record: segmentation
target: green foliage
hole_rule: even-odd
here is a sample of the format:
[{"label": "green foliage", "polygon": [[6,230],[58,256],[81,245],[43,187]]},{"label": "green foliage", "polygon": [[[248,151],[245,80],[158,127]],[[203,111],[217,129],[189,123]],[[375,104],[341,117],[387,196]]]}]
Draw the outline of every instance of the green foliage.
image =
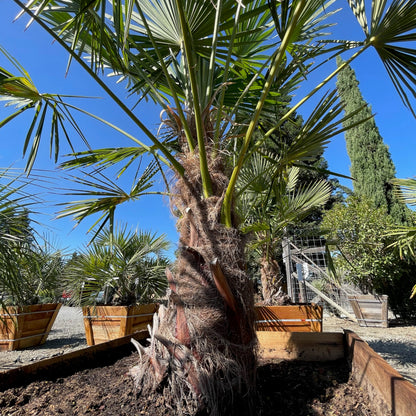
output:
[{"label": "green foliage", "polygon": [[64,274],[64,285],[67,292],[71,293],[73,303],[84,305],[93,305],[97,303],[108,305],[121,305],[128,306],[140,303],[148,303],[157,299],[165,293],[167,286],[165,271],[169,264],[169,260],[163,256],[163,251],[169,248],[169,244],[164,235],[158,236],[149,232],[140,231],[136,232],[129,232],[124,228],[115,228],[114,233],[108,228],[103,229],[97,236],[93,243],[84,251],[73,256],[66,266]]},{"label": "green foliage", "polygon": [[[409,211],[393,192],[393,187],[391,182],[395,176],[395,168],[388,148],[384,143],[376,124],[370,108],[363,99],[359,87],[359,83],[352,68],[348,65],[337,75],[337,88],[346,114],[354,114],[351,118],[343,123],[346,127],[350,126],[362,120],[366,121],[354,126],[345,132],[345,136],[348,154],[351,162],[351,175],[353,179],[354,194],[358,197],[371,198],[375,207],[384,209],[399,224],[407,223],[411,217]],[[339,67],[343,62],[339,57],[337,61]]]},{"label": "green foliage", "polygon": [[7,179],[5,184],[0,185],[0,305],[12,305],[21,306],[33,304],[58,301],[60,297],[60,280],[63,264],[61,252],[53,248],[47,240],[42,241],[32,228],[30,218],[30,206],[33,202],[25,192],[24,188],[27,183],[25,179],[18,175],[15,171],[6,169],[0,172],[0,177],[3,181]]},{"label": "green foliage", "polygon": [[375,209],[371,201],[354,197],[348,197],[346,204],[337,204],[329,211],[325,213],[322,225],[322,231],[326,234],[336,268],[347,271],[346,279],[363,290],[379,294],[387,294],[389,298],[389,304],[394,312],[404,318],[416,315],[416,306],[409,303],[409,294],[414,281],[415,264],[402,260],[398,254],[390,249],[391,237],[386,235],[386,230],[393,226],[393,221],[382,208]]}]

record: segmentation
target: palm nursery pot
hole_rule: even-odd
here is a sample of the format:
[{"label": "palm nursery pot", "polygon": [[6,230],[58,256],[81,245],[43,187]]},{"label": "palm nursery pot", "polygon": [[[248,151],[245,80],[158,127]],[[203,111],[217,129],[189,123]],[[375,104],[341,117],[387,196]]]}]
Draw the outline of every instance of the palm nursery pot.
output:
[{"label": "palm nursery pot", "polygon": [[0,309],[0,351],[23,349],[43,344],[46,340],[55,320],[61,306],[60,302],[51,304],[41,304],[22,306],[23,307],[12,306]]},{"label": "palm nursery pot", "polygon": [[255,306],[256,326],[256,331],[259,332],[265,331],[304,332],[322,332],[322,324],[323,310],[322,306],[314,304],[297,304],[295,305],[269,306]]},{"label": "palm nursery pot", "polygon": [[148,325],[152,325],[154,312],[157,312],[159,305],[156,303],[131,306],[93,306],[83,307],[84,323],[86,335],[87,343],[90,346],[102,343],[111,340],[133,334],[140,331],[146,331]]}]

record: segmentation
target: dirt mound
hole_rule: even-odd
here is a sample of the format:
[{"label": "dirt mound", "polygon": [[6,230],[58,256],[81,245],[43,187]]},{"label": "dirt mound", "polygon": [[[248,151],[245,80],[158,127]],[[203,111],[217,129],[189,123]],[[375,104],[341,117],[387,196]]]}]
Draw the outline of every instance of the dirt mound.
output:
[{"label": "dirt mound", "polygon": [[[136,353],[132,353],[112,364],[80,371],[66,377],[46,375],[42,379],[24,386],[8,389],[0,393],[0,415],[5,416],[42,415],[46,416],[59,415],[70,415],[130,416],[135,415],[164,416],[175,416],[161,404],[160,397],[137,397],[129,371],[132,366],[136,364],[138,358]],[[293,362],[263,362],[258,369],[258,395],[255,407],[255,414],[261,416],[345,415],[354,416],[374,415],[375,411],[370,406],[371,402],[365,394],[349,377],[349,369],[346,362],[342,361],[319,363]],[[239,412],[242,416],[249,413]]]}]

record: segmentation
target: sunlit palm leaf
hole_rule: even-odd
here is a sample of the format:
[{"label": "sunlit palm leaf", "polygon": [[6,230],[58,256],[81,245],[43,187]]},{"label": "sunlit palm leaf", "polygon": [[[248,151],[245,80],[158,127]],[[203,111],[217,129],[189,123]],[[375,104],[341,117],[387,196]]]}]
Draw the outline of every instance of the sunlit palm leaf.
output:
[{"label": "sunlit palm leaf", "polygon": [[[389,246],[398,249],[401,256],[406,256],[415,257],[416,235],[416,228],[415,224],[410,226],[395,226],[386,234],[394,239],[394,242]],[[416,205],[416,179],[394,179],[392,183],[396,186],[395,191],[396,195],[405,203],[412,205]]]},{"label": "sunlit palm leaf", "polygon": [[78,223],[82,221],[87,217],[91,215],[99,215],[99,217],[90,228],[90,231],[100,224],[93,237],[93,240],[108,222],[111,230],[114,224],[114,216],[116,208],[121,204],[130,201],[138,200],[141,196],[154,193],[149,190],[153,185],[153,179],[158,170],[157,165],[153,163],[146,168],[142,174],[133,184],[130,191],[126,192],[116,183],[100,173],[96,171],[89,173],[84,173],[84,178],[72,176],[72,180],[83,188],[70,190],[65,194],[90,198],[82,200],[74,201],[65,204],[67,208],[63,209],[57,218],[71,216]]},{"label": "sunlit palm leaf", "polygon": [[4,101],[6,106],[13,106],[18,109],[16,112],[0,121],[0,127],[5,125],[24,112],[33,111],[33,118],[29,126],[23,146],[23,156],[28,153],[26,170],[30,172],[36,159],[41,139],[45,129],[50,129],[49,138],[50,156],[53,156],[55,163],[58,159],[60,142],[60,135],[63,134],[71,149],[72,144],[68,133],[65,126],[66,122],[70,124],[86,143],[86,140],[77,124],[71,114],[70,107],[63,101],[61,96],[50,94],[43,94],[39,93],[28,74],[18,62],[8,54],[6,50],[0,47],[0,51],[18,71],[21,75],[15,76],[4,68],[0,67],[0,101]]},{"label": "sunlit palm leaf", "polygon": [[[163,295],[167,286],[165,275],[165,270],[169,263],[163,256],[164,251],[168,249],[169,245],[165,235],[157,235],[151,232],[139,230],[134,232],[128,231],[126,226],[118,226],[112,231],[108,228],[104,228],[97,236],[95,240],[85,251],[80,253],[69,265],[65,278],[65,285],[73,294],[74,303],[92,305],[100,301],[106,304],[121,304],[126,305],[152,301],[157,297]],[[100,292],[104,292],[103,301],[98,298]]]},{"label": "sunlit palm leaf", "polygon": [[408,46],[410,42],[416,41],[416,5],[415,1],[393,0],[388,6],[386,0],[373,0],[371,30],[366,34],[368,43],[375,48],[387,70],[387,71],[402,99],[405,104],[411,109],[410,94],[415,98],[414,86],[416,82],[416,51]]}]

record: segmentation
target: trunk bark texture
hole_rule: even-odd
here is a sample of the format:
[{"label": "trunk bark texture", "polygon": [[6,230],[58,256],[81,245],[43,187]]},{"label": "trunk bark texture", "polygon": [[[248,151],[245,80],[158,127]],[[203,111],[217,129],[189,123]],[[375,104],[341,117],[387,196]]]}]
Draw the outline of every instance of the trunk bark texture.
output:
[{"label": "trunk bark texture", "polygon": [[262,292],[263,300],[262,304],[269,306],[276,305],[282,305],[288,303],[288,298],[284,291],[284,281],[279,264],[276,260],[272,259],[268,255],[263,255],[261,262],[261,274]]},{"label": "trunk bark texture", "polygon": [[245,272],[244,249],[244,238],[237,229],[225,227],[221,222],[221,206],[228,179],[224,173],[225,167],[220,157],[210,161],[210,171],[213,184],[213,196],[203,199],[198,156],[194,154],[185,154],[181,161],[187,172],[186,177],[177,180],[172,201],[174,209],[179,213],[178,228],[180,235],[180,246],[174,271],[167,271],[170,290],[167,308],[161,308],[153,328],[151,345],[142,352],[142,362],[132,370],[138,387],[145,395],[157,391],[163,394],[165,405],[174,409],[177,414],[231,415],[242,413],[241,409],[247,410],[254,392],[257,341],[254,326],[254,296],[252,283]]}]

